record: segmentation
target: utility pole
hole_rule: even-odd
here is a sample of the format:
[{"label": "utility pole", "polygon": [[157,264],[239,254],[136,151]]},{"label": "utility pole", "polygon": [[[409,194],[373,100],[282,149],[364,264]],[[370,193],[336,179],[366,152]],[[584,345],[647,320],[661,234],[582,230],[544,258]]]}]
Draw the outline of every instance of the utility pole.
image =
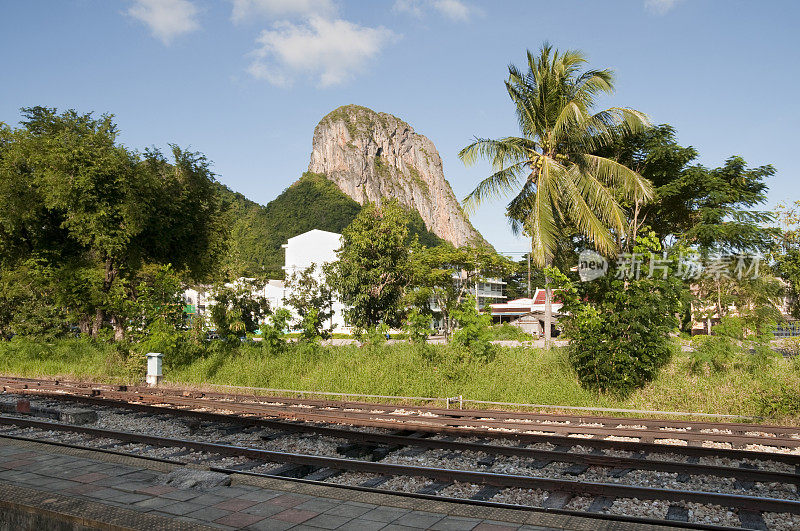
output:
[{"label": "utility pole", "polygon": [[528,298],[531,298],[531,255],[529,252],[527,255],[528,274],[527,279],[527,288]]}]

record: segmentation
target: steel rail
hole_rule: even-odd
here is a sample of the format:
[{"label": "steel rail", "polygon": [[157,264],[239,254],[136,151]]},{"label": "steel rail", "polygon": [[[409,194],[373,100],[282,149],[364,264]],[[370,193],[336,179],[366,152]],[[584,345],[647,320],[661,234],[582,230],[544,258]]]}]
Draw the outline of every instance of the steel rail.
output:
[{"label": "steel rail", "polygon": [[[545,450],[480,443],[474,443],[386,434],[363,432],[328,426],[310,425],[278,420],[247,417],[235,417],[216,413],[177,409],[146,405],[135,408],[155,414],[184,414],[216,422],[230,422],[235,419],[238,424],[254,425],[289,432],[313,434],[327,437],[382,445],[401,446],[413,446],[435,449],[481,452],[497,455],[521,457],[540,460],[612,468],[625,468],[697,475],[708,475],[734,478],[746,481],[786,483],[800,485],[800,474],[714,465],[707,465],[665,460],[649,460],[642,457],[621,457],[552,450]],[[90,403],[108,405],[106,399],[89,399]],[[124,408],[127,404],[123,402],[113,403]],[[795,460],[800,466],[800,455]]]},{"label": "steel rail", "polygon": [[[730,430],[735,433],[755,432],[792,435],[800,435],[800,427],[728,422],[715,423],[695,421],[647,419],[628,417],[583,416],[547,413],[514,412],[499,410],[479,409],[475,410],[461,409],[449,409],[424,406],[408,406],[419,411],[454,418],[481,418],[511,420],[537,421],[544,427],[554,426],[545,422],[562,422],[611,425],[609,424],[638,425],[660,428],[693,429],[691,430],[712,429]],[[41,380],[24,378],[2,377],[0,383],[15,383],[28,382],[40,385],[71,386],[79,388],[113,391],[123,391],[148,394],[154,396],[179,396],[187,398],[205,398],[244,403],[251,402],[256,405],[265,400],[284,403],[341,409],[355,407],[381,411],[388,414],[402,406],[361,402],[344,402],[340,401],[304,399],[258,395],[248,395],[165,388],[153,388],[137,386],[118,386],[110,384],[87,384],[54,380]],[[659,430],[658,434],[670,434],[679,435],[683,432],[674,432],[670,430]],[[705,437],[724,434],[701,434]],[[764,439],[760,434],[749,436]],[[534,422],[526,422],[525,426],[534,425]]]},{"label": "steel rail", "polygon": [[[450,497],[410,492],[392,491],[390,495],[477,506],[546,513],[644,525],[676,527],[714,531],[724,531],[739,530],[743,528],[669,520],[661,520],[645,517],[639,517],[606,513],[596,513],[497,502]],[[336,488],[387,495],[387,490],[371,487],[346,485],[259,472],[210,466],[208,470],[230,475],[237,474]],[[185,462],[102,448],[97,448],[56,441],[42,440],[10,434],[0,433],[0,437],[9,439],[94,452],[98,452],[171,464],[178,466],[186,466]]]},{"label": "steel rail", "polygon": [[458,481],[467,483],[489,485],[505,488],[536,488],[549,491],[561,491],[573,494],[583,494],[657,500],[694,502],[748,510],[800,514],[800,501],[699,491],[664,489],[617,484],[527,476],[394,464],[272,451],[221,444],[152,436],[138,433],[123,432],[10,417],[0,415],[0,423],[60,431],[76,432],[110,439],[161,446],[186,448],[220,455],[239,456],[270,462],[287,463],[370,473],[386,476],[415,476],[450,482]]},{"label": "steel rail", "polygon": [[[86,388],[77,390],[73,388],[73,392],[96,396],[100,395],[128,400],[133,396],[138,401],[154,404],[167,403],[189,407],[210,407],[252,414],[263,414],[283,418],[334,423],[359,422],[381,420],[387,420],[397,427],[401,426],[417,428],[417,426],[459,427],[472,430],[476,428],[502,430],[512,432],[516,430],[537,431],[565,436],[577,436],[581,435],[629,437],[647,443],[660,439],[678,439],[691,443],[714,442],[744,445],[751,444],[792,448],[800,448],[800,438],[786,437],[765,437],[758,435],[736,435],[724,433],[699,433],[642,429],[606,428],[587,426],[573,426],[558,424],[545,424],[521,422],[517,423],[483,419],[473,421],[455,418],[406,415],[386,415],[386,419],[376,419],[377,413],[350,411],[316,411],[311,413],[300,407],[288,408],[266,404],[251,404],[232,401],[218,401],[201,398],[188,398],[183,396]],[[36,391],[23,387],[22,391]],[[198,400],[205,401],[207,405],[203,406]]]},{"label": "steel rail", "polygon": [[[514,431],[533,431],[548,432],[565,436],[573,435],[614,436],[649,440],[662,439],[678,439],[690,442],[721,442],[741,445],[754,444],[781,447],[795,448],[800,447],[800,438],[751,436],[722,433],[699,433],[626,428],[607,428],[588,426],[574,426],[554,424],[545,424],[476,419],[472,420],[454,418],[405,415],[384,415],[383,421],[389,419],[397,426],[413,426],[422,425],[446,427],[477,428]],[[176,405],[201,405],[195,400],[206,400],[207,406],[222,409],[237,410],[252,414],[266,414],[278,417],[311,420],[310,415],[315,415],[314,420],[332,423],[354,421],[376,420],[376,413],[349,411],[331,411],[317,410],[312,413],[302,408],[288,408],[260,404],[256,405],[188,398],[176,396],[150,395],[138,393],[139,400],[151,403],[170,403]],[[105,391],[101,393],[113,397],[127,392]]]},{"label": "steel rail", "polygon": [[[673,453],[697,457],[725,457],[733,459],[747,459],[766,460],[800,466],[800,455],[747,450],[707,448],[698,446],[683,446],[654,443],[577,438],[553,435],[518,433],[502,433],[473,429],[421,426],[408,426],[417,432],[444,434],[461,437],[477,435],[490,438],[512,438],[521,442],[534,443],[544,442],[564,446],[582,445],[602,449],[617,449],[637,452],[660,453]],[[208,411],[197,411],[187,408],[196,407],[209,408],[210,404],[204,401],[180,404],[183,409],[129,401],[116,398],[104,398],[103,394],[77,395],[27,389],[21,391],[38,396],[46,396],[53,399],[74,400],[96,405],[108,405],[160,414],[169,414],[179,416],[193,416],[219,422],[235,422],[306,433],[332,433],[335,428],[303,424],[271,418],[215,413]],[[399,423],[374,420],[359,425],[397,430]],[[320,417],[314,414],[302,414],[303,420],[342,424],[342,419],[336,419],[332,422],[330,416]],[[341,430],[340,435],[350,439],[364,440],[369,434],[352,430]],[[408,437],[405,446],[422,446],[434,444],[432,439],[421,439]],[[216,404],[217,409],[235,409],[231,403]],[[155,403],[162,403],[161,399],[151,401]]]},{"label": "steel rail", "polygon": [[[293,404],[302,404],[323,407],[348,408],[356,407],[375,410],[382,409],[387,413],[400,408],[406,407],[424,412],[457,418],[482,418],[535,420],[609,424],[636,424],[655,427],[663,427],[697,429],[713,428],[728,429],[734,432],[756,431],[779,434],[800,434],[800,427],[728,422],[705,422],[699,421],[646,419],[648,418],[575,415],[484,409],[453,409],[427,406],[372,403],[366,402],[305,399],[277,396],[231,394],[206,391],[184,390],[165,388],[149,389],[153,394],[180,395],[195,398],[214,398],[229,399],[237,402],[252,401],[275,401]],[[127,390],[138,392],[149,390],[138,386]],[[744,416],[734,416],[738,418],[749,418]]]},{"label": "steel rail", "polygon": [[[489,417],[500,419],[513,419],[563,421],[609,424],[613,423],[626,424],[634,423],[647,426],[697,429],[712,428],[728,429],[735,432],[757,431],[779,434],[800,434],[800,427],[732,422],[709,422],[685,420],[579,415],[484,409],[449,409],[438,407],[412,405],[414,409],[444,416],[472,418]],[[323,407],[346,408],[352,407],[391,410],[403,407],[403,405],[354,401],[307,399],[268,395],[224,393],[212,391],[163,387],[155,388],[136,386],[74,382],[61,380],[50,380],[10,377],[0,377],[0,386],[5,382],[10,384],[28,382],[41,385],[45,384],[64,385],[77,387],[146,393],[156,395],[181,396],[195,398],[216,398],[235,401],[277,401],[293,404],[303,404]],[[338,393],[343,396],[353,396],[346,393]],[[221,385],[209,384],[218,387],[227,387]],[[738,418],[749,418],[745,416],[734,416]],[[502,403],[506,405],[516,405],[512,403]]]}]

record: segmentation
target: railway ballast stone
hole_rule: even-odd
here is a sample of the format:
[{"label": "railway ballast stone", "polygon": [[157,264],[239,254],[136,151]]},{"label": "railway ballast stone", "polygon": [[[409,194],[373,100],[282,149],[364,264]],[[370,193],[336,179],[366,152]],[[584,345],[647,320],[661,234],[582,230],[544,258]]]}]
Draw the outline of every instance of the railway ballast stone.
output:
[{"label": "railway ballast stone", "polygon": [[223,473],[184,468],[162,475],[158,482],[160,484],[166,485],[181,489],[191,488],[208,489],[220,486],[227,486],[231,484],[231,477]]}]

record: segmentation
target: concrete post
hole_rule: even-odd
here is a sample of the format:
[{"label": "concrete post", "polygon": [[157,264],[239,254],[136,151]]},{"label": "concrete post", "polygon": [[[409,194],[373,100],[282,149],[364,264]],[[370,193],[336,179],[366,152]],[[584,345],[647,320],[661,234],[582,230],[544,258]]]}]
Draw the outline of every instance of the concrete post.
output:
[{"label": "concrete post", "polygon": [[148,386],[154,387],[160,384],[162,379],[162,361],[163,355],[160,353],[151,353],[153,352],[147,354],[147,372],[146,381]]}]

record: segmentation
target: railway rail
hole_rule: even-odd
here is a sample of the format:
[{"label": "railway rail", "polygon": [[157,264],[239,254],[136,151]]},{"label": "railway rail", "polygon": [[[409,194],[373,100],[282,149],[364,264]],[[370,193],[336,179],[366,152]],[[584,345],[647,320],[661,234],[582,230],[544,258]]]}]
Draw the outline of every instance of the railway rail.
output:
[{"label": "railway rail", "polygon": [[28,379],[0,378],[0,384],[6,390],[35,394],[54,392],[151,404],[163,404],[176,407],[222,409],[244,415],[256,415],[316,422],[342,423],[357,426],[398,428],[406,426],[416,430],[431,428],[437,431],[455,432],[451,428],[467,429],[483,436],[495,436],[499,433],[577,437],[588,439],[600,437],[622,437],[646,443],[670,439],[684,441],[688,447],[704,442],[745,446],[749,445],[800,448],[800,427],[737,423],[716,423],[691,421],[592,416],[579,416],[487,410],[461,410],[414,406],[407,409],[393,405],[262,396],[175,389],[103,385]]},{"label": "railway rail", "polygon": [[[193,439],[163,437],[49,422],[16,416],[0,416],[1,436],[16,436],[7,428],[67,432],[97,439],[177,449],[176,457],[195,453],[242,458],[248,462],[233,469],[213,466],[229,472],[289,476],[297,480],[334,482],[337,477],[360,474],[373,476],[351,488],[378,488],[398,476],[424,479],[422,486],[406,495],[437,496],[454,484],[474,485],[470,503],[489,503],[503,491],[522,490],[544,492],[540,505],[533,510],[570,511],[570,499],[587,498],[584,512],[602,518],[631,518],[605,513],[617,500],[653,500],[670,504],[664,522],[689,526],[686,504],[707,504],[731,508],[739,518],[739,527],[767,529],[763,515],[800,515],[800,497],[796,496],[800,482],[800,429],[783,426],[617,418],[426,408],[400,409],[396,406],[174,390],[79,384],[39,380],[1,378],[0,383],[6,392],[62,402],[76,401],[104,408],[119,408],[156,416],[189,417],[203,422],[269,429],[273,440],[284,433],[347,441],[339,450],[350,457],[334,457],[224,444]],[[736,481],[734,492],[717,492],[681,486],[660,487],[644,486],[629,478],[641,472]],[[487,469],[497,460],[512,459],[524,468],[509,474]],[[472,466],[455,466],[441,455],[483,460]],[[537,472],[555,463],[568,464],[565,472],[557,475]],[[588,470],[604,469],[609,482],[586,476]],[[433,465],[418,466],[415,457],[434,453]],[[663,438],[684,442],[684,446],[656,443],[655,432]],[[568,431],[545,431],[554,421],[570,427]],[[698,461],[721,458],[729,464],[707,464]],[[491,422],[514,425],[511,429],[497,430]],[[753,485],[770,486],[765,493],[753,490]],[[708,443],[728,445],[732,448],[704,447]],[[640,435],[635,441],[627,434],[632,432]],[[399,423],[385,417],[403,417]]]}]

